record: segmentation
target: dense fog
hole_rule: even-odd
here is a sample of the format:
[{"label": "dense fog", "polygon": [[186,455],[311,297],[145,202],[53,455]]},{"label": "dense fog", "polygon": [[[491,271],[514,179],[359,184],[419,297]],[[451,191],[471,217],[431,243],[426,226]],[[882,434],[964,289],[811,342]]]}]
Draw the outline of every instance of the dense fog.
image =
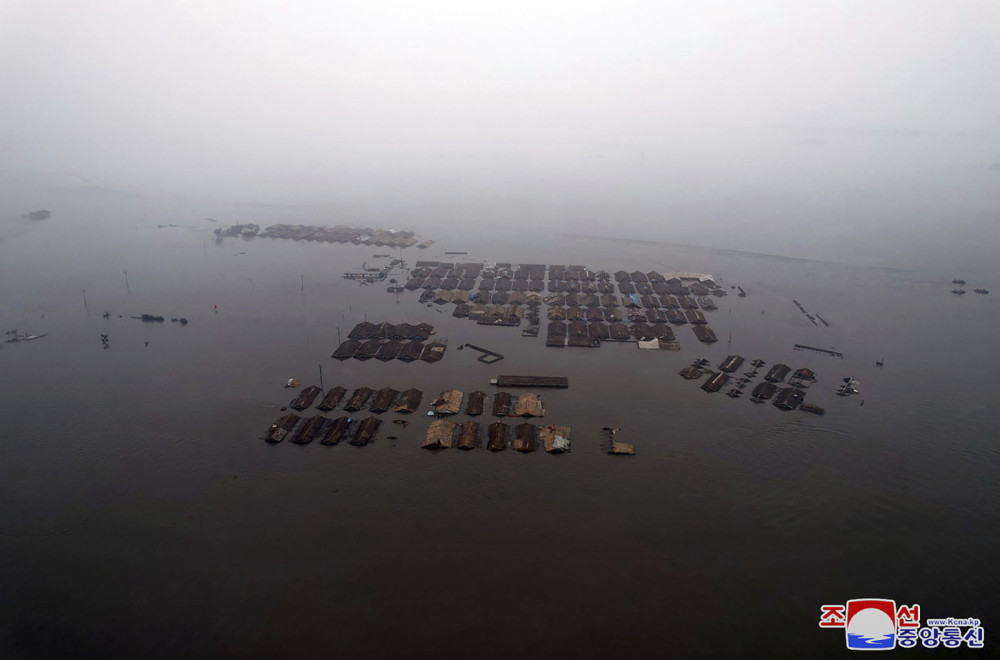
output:
[{"label": "dense fog", "polygon": [[[130,3],[49,1],[0,3],[0,82],[5,90],[0,117],[0,165],[8,201],[26,177],[57,188],[94,188],[134,195],[270,205],[332,222],[346,218],[417,227],[500,222],[598,234],[610,233],[816,257],[871,250],[865,245],[915,241],[885,258],[934,249],[950,227],[967,227],[970,237],[993,231],[1000,199],[1000,87],[991,83],[1000,53],[1000,7],[990,2],[689,3],[241,2]],[[15,200],[30,207],[47,201]]]}]

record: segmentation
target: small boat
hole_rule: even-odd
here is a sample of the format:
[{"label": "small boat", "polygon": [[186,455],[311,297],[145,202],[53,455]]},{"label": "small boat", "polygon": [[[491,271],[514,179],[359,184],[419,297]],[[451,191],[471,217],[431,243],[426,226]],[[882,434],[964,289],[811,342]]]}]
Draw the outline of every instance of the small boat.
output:
[{"label": "small boat", "polygon": [[845,383],[835,392],[840,396],[848,396],[854,394],[859,394],[859,390],[857,388],[859,381],[849,377],[844,379]]},{"label": "small boat", "polygon": [[988,290],[984,288],[978,288],[974,290],[975,293],[984,295],[986,294],[990,294]]},{"label": "small boat", "polygon": [[5,343],[13,343],[23,341],[29,341],[39,339],[48,335],[46,333],[39,335],[19,335],[15,334],[12,338],[5,341]]},{"label": "small boat", "polygon": [[884,363],[884,361],[881,357],[880,359],[876,360],[876,365],[880,367],[882,367]]},{"label": "small boat", "polygon": [[963,295],[966,293],[964,289],[957,289],[957,288],[950,291],[954,294],[959,295]]},{"label": "small boat", "polygon": [[953,279],[952,282],[953,284],[964,285],[967,283],[964,279]]}]

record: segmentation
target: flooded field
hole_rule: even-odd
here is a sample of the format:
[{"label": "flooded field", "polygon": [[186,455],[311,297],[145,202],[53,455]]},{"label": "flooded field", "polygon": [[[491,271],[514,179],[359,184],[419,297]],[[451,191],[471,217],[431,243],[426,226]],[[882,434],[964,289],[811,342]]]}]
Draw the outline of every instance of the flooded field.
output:
[{"label": "flooded field", "polygon": [[[382,251],[368,246],[212,238],[216,223],[151,216],[138,222],[135,215],[39,226],[0,245],[2,326],[48,336],[0,349],[6,427],[1,465],[5,606],[2,646],[29,657],[235,655],[394,657],[418,654],[551,657],[627,655],[782,656],[770,646],[779,629],[788,648],[816,657],[837,657],[843,640],[817,627],[820,604],[873,595],[922,604],[926,616],[997,612],[997,578],[989,563],[997,545],[997,422],[992,412],[1000,365],[991,344],[999,314],[993,296],[952,296],[950,272],[858,266],[680,246],[543,233],[528,245],[506,232],[459,238],[417,231],[434,246],[403,250],[405,260],[580,264],[596,269],[711,272],[729,293],[704,313],[719,342],[706,346],[687,325],[674,326],[680,350],[639,350],[635,342],[602,342],[601,348],[547,348],[545,335],[524,337],[520,327],[488,327],[452,315],[454,304],[420,304],[418,291],[387,294],[386,283],[364,284],[341,277]],[[542,390],[546,423],[572,427],[572,451],[560,454],[422,449],[433,399],[445,389],[488,394],[479,439],[487,441],[494,379],[500,375],[564,376],[570,387]],[[261,437],[299,390],[283,387],[290,378],[318,386],[321,365],[326,388],[420,389],[424,399],[404,429],[390,410],[368,446],[268,444]],[[716,368],[733,353],[744,357],[816,372],[805,399],[826,409],[822,417],[707,392],[677,374],[700,357]],[[340,338],[365,321],[432,325],[449,347],[439,362],[333,359]],[[635,445],[635,456],[610,456],[607,428],[620,429],[614,440]],[[129,317],[146,313],[188,319],[190,323],[147,323]],[[482,363],[467,342],[505,356],[498,364]],[[858,380],[858,396],[836,396],[845,377]],[[842,352],[843,358],[794,348],[795,343]],[[826,322],[811,322],[799,305]]]}]

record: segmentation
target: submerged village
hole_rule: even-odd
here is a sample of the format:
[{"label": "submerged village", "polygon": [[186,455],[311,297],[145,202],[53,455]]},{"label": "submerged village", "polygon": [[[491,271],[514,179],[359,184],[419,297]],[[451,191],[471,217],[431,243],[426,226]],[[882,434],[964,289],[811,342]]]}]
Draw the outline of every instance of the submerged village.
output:
[{"label": "submerged village", "polygon": [[[238,225],[216,232],[218,241],[231,236],[323,241],[389,248],[399,252],[373,255],[385,264],[344,271],[343,278],[371,288],[371,295],[395,294],[400,303],[432,307],[475,325],[508,327],[526,340],[541,341],[551,350],[599,349],[605,342],[633,343],[640,352],[684,350],[720,341],[710,323],[725,296],[746,297],[748,293],[738,284],[726,287],[709,273],[593,270],[584,265],[499,263],[418,260],[411,265],[403,259],[403,248],[425,249],[435,242],[420,242],[409,232],[365,228],[274,225],[261,232],[257,225]],[[500,367],[487,388],[466,392],[446,387],[428,393],[398,384],[375,388],[338,383],[331,388],[292,379],[285,386],[297,390],[262,437],[270,443],[366,446],[381,435],[395,441],[394,429],[422,423],[422,448],[479,450],[559,453],[570,452],[575,434],[599,441],[610,455],[634,455],[636,444],[618,441],[619,428],[573,429],[572,420],[559,419],[546,423],[545,389],[571,387],[568,377],[547,373],[503,375]],[[759,356],[727,355],[718,365],[698,356],[676,374],[706,392],[773,406],[776,410],[824,415],[825,409],[806,398],[819,379],[807,356],[843,357],[832,349],[794,344],[804,355],[803,364],[770,364]],[[420,362],[434,365],[454,350],[474,351],[484,364],[502,364],[503,354],[470,342],[451,347],[428,323],[411,324],[390,319],[357,323],[329,354],[335,360]],[[859,382],[848,376],[824,386],[842,398],[859,394]],[[830,325],[824,318],[791,301],[815,325]],[[466,253],[445,253],[458,258]],[[481,421],[484,415],[497,421]]]}]

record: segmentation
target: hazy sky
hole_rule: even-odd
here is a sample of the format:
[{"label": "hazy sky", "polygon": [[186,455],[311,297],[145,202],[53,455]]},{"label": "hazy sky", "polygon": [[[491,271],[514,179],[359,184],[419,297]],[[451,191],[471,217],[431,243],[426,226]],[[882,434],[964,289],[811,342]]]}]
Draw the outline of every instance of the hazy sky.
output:
[{"label": "hazy sky", "polygon": [[[914,186],[952,186],[1000,161],[1000,4],[994,1],[678,2],[353,2],[249,2],[0,0],[0,171],[53,171],[128,191],[331,204],[360,199],[446,203],[450,198],[577,198],[603,204],[661,204],[682,212],[723,199],[817,198]],[[1000,174],[984,180],[996,192]]]}]

